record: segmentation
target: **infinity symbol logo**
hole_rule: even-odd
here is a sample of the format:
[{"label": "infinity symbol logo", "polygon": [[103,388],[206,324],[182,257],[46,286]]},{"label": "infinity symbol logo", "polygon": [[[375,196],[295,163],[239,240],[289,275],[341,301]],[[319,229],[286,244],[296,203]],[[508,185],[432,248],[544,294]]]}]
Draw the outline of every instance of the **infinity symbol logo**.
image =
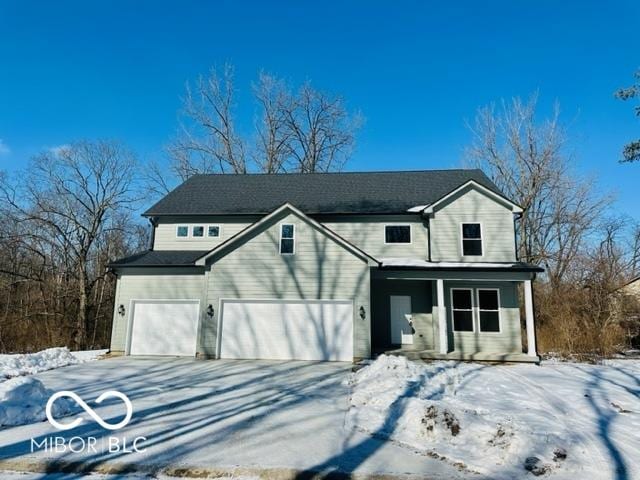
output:
[{"label": "infinity symbol logo", "polygon": [[94,402],[99,404],[106,399],[112,397],[117,397],[123,401],[127,410],[125,418],[121,421],[115,424],[111,424],[105,421],[85,402],[73,391],[61,391],[57,392],[50,397],[46,405],[46,415],[49,422],[56,428],[60,430],[67,430],[72,429],[78,426],[83,422],[83,418],[79,417],[69,423],[60,423],[52,416],[52,408],[54,403],[58,398],[65,397],[71,398],[79,405],[102,427],[109,430],[117,430],[127,425],[131,418],[133,411],[132,403],[126,395],[118,391],[113,390],[102,393]]}]

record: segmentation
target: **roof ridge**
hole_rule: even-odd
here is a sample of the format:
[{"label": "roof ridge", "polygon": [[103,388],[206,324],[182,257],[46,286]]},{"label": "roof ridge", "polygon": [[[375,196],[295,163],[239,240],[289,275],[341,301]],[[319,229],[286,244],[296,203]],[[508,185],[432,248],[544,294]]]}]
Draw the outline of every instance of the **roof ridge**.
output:
[{"label": "roof ridge", "polygon": [[441,169],[422,169],[400,170],[372,170],[350,171],[313,172],[286,172],[272,173],[258,172],[236,173],[197,173],[188,178],[198,177],[217,176],[236,176],[240,177],[253,176],[299,176],[322,175],[341,175],[364,174],[415,173],[451,172],[482,172],[481,168],[445,168]]}]

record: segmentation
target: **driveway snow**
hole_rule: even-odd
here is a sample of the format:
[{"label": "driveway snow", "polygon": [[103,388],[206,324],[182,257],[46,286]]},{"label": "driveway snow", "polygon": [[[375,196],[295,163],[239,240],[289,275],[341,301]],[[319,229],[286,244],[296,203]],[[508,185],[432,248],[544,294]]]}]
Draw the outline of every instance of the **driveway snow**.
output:
[{"label": "driveway snow", "polygon": [[391,440],[492,478],[522,478],[528,471],[554,478],[624,479],[640,477],[640,362],[609,362],[605,365],[570,364],[532,365],[488,365],[448,362],[418,364],[401,357],[381,356],[373,363],[354,374],[347,383],[352,387],[348,424],[360,431]]},{"label": "driveway snow", "polygon": [[[56,431],[47,421],[0,430],[0,469],[27,468],[31,465],[55,462],[76,462],[76,466],[104,473],[111,467],[133,464],[141,472],[166,472],[164,468],[201,469],[210,473],[248,476],[267,473],[272,478],[292,478],[298,471],[355,472],[362,475],[408,473],[417,478],[460,478],[461,474],[456,467],[399,445],[344,427],[350,389],[344,384],[351,371],[351,364],[330,362],[204,361],[180,358],[150,358],[118,357],[40,373],[35,376],[50,390],[72,390],[88,403],[103,420],[113,424],[121,420],[125,412],[122,402],[116,400],[97,405],[93,401],[106,390],[117,390],[127,395],[133,403],[133,416],[128,426],[113,432],[105,430],[83,413],[77,413],[87,420],[72,430]],[[32,452],[32,439],[39,442],[55,436],[98,439],[97,452],[54,452],[37,448]],[[108,452],[108,439],[112,436],[132,442],[139,435],[147,438],[139,446],[145,450],[138,452]],[[78,417],[72,414],[65,423]]]},{"label": "driveway snow", "polygon": [[72,352],[67,347],[56,347],[30,354],[6,354],[0,355],[0,379],[34,374],[39,372],[53,369],[88,361],[95,360],[101,355],[105,354],[108,350],[96,350]]}]

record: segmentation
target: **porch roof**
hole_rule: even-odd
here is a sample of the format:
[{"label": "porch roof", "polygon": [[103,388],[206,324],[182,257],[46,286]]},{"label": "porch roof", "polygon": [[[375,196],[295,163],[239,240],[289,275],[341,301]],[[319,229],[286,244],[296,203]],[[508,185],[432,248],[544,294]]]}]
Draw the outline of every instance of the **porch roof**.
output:
[{"label": "porch roof", "polygon": [[420,259],[406,258],[383,258],[379,260],[381,269],[399,270],[452,271],[485,271],[508,272],[542,272],[545,270],[538,266],[522,262],[433,262]]}]

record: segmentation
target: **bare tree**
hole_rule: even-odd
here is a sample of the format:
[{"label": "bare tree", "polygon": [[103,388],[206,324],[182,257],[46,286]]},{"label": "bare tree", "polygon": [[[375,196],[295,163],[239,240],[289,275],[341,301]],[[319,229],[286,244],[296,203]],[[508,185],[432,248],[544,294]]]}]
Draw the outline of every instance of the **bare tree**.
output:
[{"label": "bare tree", "polygon": [[[636,71],[634,76],[635,82],[632,86],[619,89],[614,95],[619,99],[625,101],[640,99],[640,70]],[[629,142],[623,147],[623,158],[620,162],[629,162],[640,161],[640,139]],[[640,117],[640,105],[635,105],[634,110],[636,117]]]},{"label": "bare tree", "polygon": [[221,71],[212,68],[208,76],[199,78],[194,87],[187,85],[177,138],[169,145],[170,166],[168,174],[155,162],[151,162],[146,172],[150,190],[158,194],[165,194],[172,188],[175,180],[182,181],[197,173],[232,173],[241,174],[251,172],[277,173],[292,172],[304,173],[338,171],[342,169],[354,149],[356,132],[362,126],[362,115],[347,110],[341,97],[314,89],[308,81],[295,93],[283,80],[262,71],[252,89],[258,113],[254,124],[255,130],[249,138],[243,138],[236,129],[233,68],[227,64]]},{"label": "bare tree", "polygon": [[194,88],[187,84],[178,137],[168,148],[172,160],[171,170],[183,181],[193,174],[214,172],[223,173],[247,173],[244,142],[235,131],[234,112],[234,70],[230,65],[225,65],[220,74],[214,67],[207,76],[199,76]]},{"label": "bare tree", "polygon": [[[92,305],[91,294],[97,282],[105,281],[104,272],[105,258],[100,258],[100,246],[110,245],[106,238],[125,228],[123,219],[136,200],[132,194],[135,164],[132,154],[117,143],[103,141],[94,143],[80,142],[55,152],[47,151],[34,158],[27,172],[13,183],[5,181],[0,184],[0,205],[4,216],[16,226],[3,241],[12,243],[21,250],[35,255],[40,268],[35,270],[31,266],[23,276],[31,280],[41,280],[45,276],[57,276],[67,286],[70,278],[75,289],[74,300],[77,304],[77,314],[72,326],[72,337],[76,348],[86,347],[90,309]],[[20,269],[13,267],[11,272],[20,276]]]},{"label": "bare tree", "polygon": [[341,98],[333,96],[317,91],[307,82],[300,89],[295,97],[291,97],[289,102],[282,106],[287,129],[290,137],[291,169],[301,173],[325,172],[335,170],[341,170],[351,153],[355,143],[355,133],[360,126],[362,120],[360,115],[350,115],[344,106]]},{"label": "bare tree", "polygon": [[589,234],[596,226],[601,214],[610,203],[611,198],[598,196],[591,180],[581,178],[572,170],[565,149],[565,131],[559,121],[559,109],[557,104],[549,120],[536,122],[537,95],[533,95],[529,101],[524,102],[517,98],[509,102],[504,102],[498,111],[494,105],[480,109],[471,130],[473,134],[473,143],[467,151],[468,158],[477,166],[484,169],[501,189],[523,207],[524,211],[518,225],[518,250],[520,258],[525,261],[543,265],[553,285],[557,285],[566,273]]},{"label": "bare tree", "polygon": [[256,124],[256,133],[257,137],[254,155],[254,160],[259,171],[266,173],[279,173],[285,171],[287,159],[292,155],[291,143],[292,137],[287,121],[287,108],[291,101],[291,96],[283,80],[261,71],[257,82],[253,87],[254,94],[260,110],[259,120]]}]

